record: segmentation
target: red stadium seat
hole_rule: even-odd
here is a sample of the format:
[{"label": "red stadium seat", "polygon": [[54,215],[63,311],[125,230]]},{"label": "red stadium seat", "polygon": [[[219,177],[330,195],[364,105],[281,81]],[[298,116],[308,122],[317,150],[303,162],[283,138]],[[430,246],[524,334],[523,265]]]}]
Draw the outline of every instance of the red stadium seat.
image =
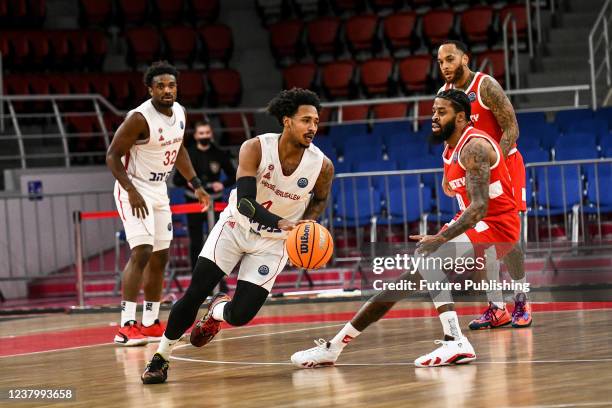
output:
[{"label": "red stadium seat", "polygon": [[[100,67],[108,51],[108,46],[107,39],[103,31],[96,30],[90,30],[86,32],[88,52],[87,57],[89,61],[90,66],[95,67]],[[155,32],[155,37],[152,41],[158,44],[157,46],[159,49],[159,36]]]},{"label": "red stadium seat", "polygon": [[46,0],[28,0],[28,15],[29,25],[33,26],[38,27],[42,26],[46,16]]},{"label": "red stadium seat", "polygon": [[427,90],[428,82],[432,64],[432,57],[429,55],[414,55],[401,60],[398,66],[399,70],[399,80],[405,92],[423,92]]},{"label": "red stadium seat", "polygon": [[313,63],[303,63],[299,64],[294,64],[284,69],[282,73],[283,79],[283,89],[290,89],[294,87],[306,89],[313,89],[315,83],[317,71],[317,65]]},{"label": "red stadium seat", "polygon": [[[499,24],[500,32],[503,28],[503,23],[507,15],[510,14],[515,18],[517,29],[517,34],[521,39],[526,37],[527,31],[527,21],[525,5],[523,4],[509,4],[502,8],[499,13]],[[508,26],[509,33],[511,33],[511,23]]]},{"label": "red stadium seat", "polygon": [[303,23],[298,20],[285,20],[271,25],[269,29],[270,33],[270,43],[273,54],[277,61],[280,61],[286,58],[289,58],[294,60],[299,59],[302,55],[302,50],[301,37],[303,29]]},{"label": "red stadium seat", "polygon": [[210,24],[200,28],[198,31],[204,45],[204,53],[205,61],[219,61],[227,64],[233,52],[233,38],[231,28],[224,24],[218,23],[216,24]]},{"label": "red stadium seat", "polygon": [[379,95],[388,95],[392,89],[389,85],[391,84],[393,68],[393,60],[390,58],[379,58],[366,61],[361,64],[361,84],[365,92],[368,96]]},{"label": "red stadium seat", "polygon": [[8,62],[11,58],[10,47],[8,39],[9,38],[5,35],[0,35],[0,52],[4,61],[3,60],[4,63]]},{"label": "red stadium seat", "polygon": [[323,54],[328,54],[337,55],[341,49],[341,44],[339,41],[340,19],[336,17],[323,17],[310,22],[307,27],[307,37],[309,45],[313,54],[317,57]]},{"label": "red stadium seat", "polygon": [[[424,123],[431,122],[432,112],[433,101],[429,100],[423,100],[418,102],[417,106],[418,108],[418,113],[419,123],[423,124]],[[411,110],[410,115],[411,117],[415,111]]]},{"label": "red stadium seat", "polygon": [[28,78],[22,75],[16,74],[12,74],[6,76],[3,81],[6,88],[7,94],[14,95],[26,95],[30,94],[28,83]]},{"label": "red stadium seat", "polygon": [[161,46],[158,32],[154,29],[149,27],[140,27],[138,28],[133,28],[126,31],[126,35],[129,49],[129,58],[132,65],[136,65],[140,63],[149,63],[158,58]]},{"label": "red stadium seat", "polygon": [[67,77],[63,75],[59,74],[49,74],[46,79],[49,85],[49,89],[50,93],[55,94],[71,94],[70,84]]},{"label": "red stadium seat", "polygon": [[122,109],[128,108],[130,100],[131,94],[129,79],[129,73],[123,72],[117,72],[113,73],[105,74],[110,80],[110,84],[113,96],[112,103]]},{"label": "red stadium seat", "polygon": [[493,36],[492,35],[491,28],[493,20],[493,8],[489,6],[475,6],[464,11],[461,15],[461,30],[465,38],[467,43],[471,44],[482,43],[492,43]]},{"label": "red stadium seat", "polygon": [[324,134],[328,132],[329,127],[329,123],[331,119],[332,112],[332,108],[323,107],[319,113],[319,124],[318,133]]},{"label": "red stadium seat", "polygon": [[148,13],[147,0],[119,0],[118,3],[119,13],[122,17],[123,23],[126,25],[139,25],[145,22]]},{"label": "red stadium seat", "polygon": [[30,44],[27,39],[22,33],[18,32],[7,32],[2,34],[5,35],[8,40],[10,47],[12,51],[12,59],[10,62],[12,66],[16,67],[20,67],[27,66],[29,56],[30,52]]},{"label": "red stadium seat", "polygon": [[131,105],[139,105],[150,97],[149,95],[147,86],[144,84],[143,75],[138,72],[129,72],[128,79],[131,91],[132,96],[131,101]]},{"label": "red stadium seat", "polygon": [[39,69],[47,68],[49,64],[50,55],[50,51],[51,53],[48,36],[45,31],[31,31],[24,35],[29,39],[31,50],[31,65],[34,69],[38,68]]},{"label": "red stadium seat", "polygon": [[388,103],[384,104],[374,105],[373,108],[374,117],[377,119],[384,119],[403,118],[407,116],[408,112],[408,105],[404,103]]},{"label": "red stadium seat", "polygon": [[[239,145],[247,139],[247,135],[244,127],[243,116],[239,113],[224,113],[220,115],[220,120],[223,127],[224,141],[224,145]],[[251,133],[251,137],[254,136],[255,131],[254,126],[255,122],[253,114],[249,113],[245,114],[247,125]]]},{"label": "red stadium seat", "polygon": [[50,30],[45,32],[49,40],[51,47],[53,58],[52,57],[53,62],[56,66],[65,67],[70,66],[71,47],[69,41],[69,35],[68,31],[64,30]]},{"label": "red stadium seat", "polygon": [[69,84],[73,94],[88,94],[92,92],[92,88],[89,79],[89,77],[83,74],[77,75],[70,75],[68,78]]},{"label": "red stadium seat", "polygon": [[341,15],[345,13],[358,13],[365,9],[365,0],[331,0],[330,2],[333,10],[336,15]]},{"label": "red stadium seat", "polygon": [[111,86],[112,78],[106,75],[98,74],[90,74],[89,80],[93,88],[93,92],[98,94],[110,101],[112,96]]},{"label": "red stadium seat", "polygon": [[123,121],[124,117],[118,116],[110,112],[106,112],[108,113],[105,113],[103,118],[106,129],[109,133],[109,137],[112,141],[112,137],[116,131]]},{"label": "red stadium seat", "polygon": [[342,122],[357,121],[364,121],[368,118],[369,106],[367,105],[356,105],[352,106],[347,106],[342,108]]},{"label": "red stadium seat", "polygon": [[112,9],[112,0],[80,0],[81,26],[85,27],[96,26],[106,26],[110,20]]},{"label": "red stadium seat", "polygon": [[345,24],[345,31],[348,47],[350,51],[354,56],[360,52],[368,52],[373,55],[380,50],[380,42],[376,35],[378,22],[377,16],[373,14],[366,14],[364,15],[354,16],[348,19]]},{"label": "red stadium seat", "polygon": [[415,32],[415,28],[417,20],[417,16],[415,12],[411,11],[407,11],[390,15],[383,20],[383,28],[384,38],[387,46],[393,55],[400,50],[414,50],[418,45],[418,40]]},{"label": "red stadium seat", "polygon": [[424,15],[422,21],[424,38],[428,43],[431,48],[439,45],[445,40],[449,38],[452,28],[453,28],[454,14],[451,10],[445,9],[436,9],[428,12]]},{"label": "red stadium seat", "polygon": [[211,92],[211,103],[214,105],[224,105],[235,106],[239,104],[242,96],[242,87],[240,75],[238,71],[231,69],[211,69],[207,74],[209,80]]},{"label": "red stadium seat", "polygon": [[80,66],[90,62],[89,52],[90,52],[89,40],[88,36],[85,32],[78,30],[72,30],[66,32],[71,50],[69,63],[73,65]]},{"label": "red stadium seat", "polygon": [[163,34],[167,47],[167,58],[174,63],[179,62],[184,62],[191,64],[195,57],[197,42],[197,35],[194,29],[183,25],[168,27],[162,29]]},{"label": "red stadium seat", "polygon": [[191,11],[191,15],[196,22],[214,22],[217,18],[219,14],[220,8],[219,0],[191,0],[190,2],[192,13]]},{"label": "red stadium seat", "polygon": [[[491,64],[493,69],[492,76],[503,86],[505,86],[505,75],[506,73],[504,61],[504,50],[490,50],[481,53],[476,56],[476,65],[475,69],[480,69],[482,63],[486,58]],[[485,73],[490,74],[491,73],[487,65],[484,70]]]},{"label": "red stadium seat", "polygon": [[[48,95],[50,92],[50,88],[48,80],[44,76],[36,74],[32,74],[27,77],[30,89],[30,93],[33,95]],[[27,109],[36,112],[47,112],[51,111],[51,105],[49,101],[38,101],[34,102],[26,102]]]},{"label": "red stadium seat", "polygon": [[10,22],[13,26],[22,27],[31,25],[28,19],[28,15],[27,4],[26,0],[10,0],[8,6],[10,18]]},{"label": "red stadium seat", "polygon": [[155,0],[155,7],[158,14],[158,18],[160,22],[165,23],[175,23],[180,21],[183,15],[184,6],[184,2],[181,0]]},{"label": "red stadium seat", "polygon": [[353,80],[355,72],[355,64],[351,61],[340,61],[336,62],[332,62],[324,66],[322,72],[322,85],[329,98],[347,98],[353,95]]},{"label": "red stadium seat", "polygon": [[178,85],[178,99],[181,104],[190,107],[196,107],[201,106],[204,100],[205,92],[205,79],[203,73],[200,71],[181,71],[179,76]]}]

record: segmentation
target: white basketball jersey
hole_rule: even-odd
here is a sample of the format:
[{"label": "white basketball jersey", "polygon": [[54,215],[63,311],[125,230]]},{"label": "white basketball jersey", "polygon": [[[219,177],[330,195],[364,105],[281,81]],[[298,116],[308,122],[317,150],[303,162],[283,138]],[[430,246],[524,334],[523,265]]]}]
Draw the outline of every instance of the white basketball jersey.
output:
[{"label": "white basketball jersey", "polygon": [[[310,200],[312,190],[319,176],[325,155],[312,143],[305,151],[299,164],[295,171],[288,177],[283,174],[278,152],[278,143],[280,135],[276,133],[269,133],[258,136],[261,144],[262,158],[256,174],[257,190],[256,201],[271,212],[285,219],[296,221],[300,220]],[[232,189],[230,196],[228,206],[225,211],[229,211],[230,215],[244,228],[255,231],[263,237],[268,237],[284,239],[287,235],[286,231],[267,227],[249,219],[237,211],[237,196],[236,189]]]},{"label": "white basketball jersey", "polygon": [[140,186],[144,184],[154,188],[160,188],[166,181],[174,167],[178,152],[183,140],[186,122],[184,109],[179,103],[175,102],[172,108],[173,116],[169,117],[157,111],[150,99],[128,113],[128,117],[135,112],[141,113],[146,120],[149,130],[149,138],[145,140],[139,140],[131,147],[129,151],[122,159],[128,175],[132,180],[137,180]]}]

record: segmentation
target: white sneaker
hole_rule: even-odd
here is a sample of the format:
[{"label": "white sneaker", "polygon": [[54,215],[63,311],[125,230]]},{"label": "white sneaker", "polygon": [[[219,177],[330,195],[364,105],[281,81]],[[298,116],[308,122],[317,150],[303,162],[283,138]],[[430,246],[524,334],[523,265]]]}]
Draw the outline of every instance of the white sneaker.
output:
[{"label": "white sneaker", "polygon": [[317,346],[306,350],[296,352],[291,356],[291,360],[294,365],[300,368],[314,368],[324,366],[329,366],[334,365],[341,352],[341,350],[334,346],[329,342],[323,339],[319,339],[314,341]]},{"label": "white sneaker", "polygon": [[461,339],[449,341],[435,340],[434,344],[440,344],[440,347],[431,352],[416,359],[414,363],[418,367],[435,367],[456,364],[465,364],[475,360],[476,358],[475,352],[472,346],[466,337],[459,338]]}]

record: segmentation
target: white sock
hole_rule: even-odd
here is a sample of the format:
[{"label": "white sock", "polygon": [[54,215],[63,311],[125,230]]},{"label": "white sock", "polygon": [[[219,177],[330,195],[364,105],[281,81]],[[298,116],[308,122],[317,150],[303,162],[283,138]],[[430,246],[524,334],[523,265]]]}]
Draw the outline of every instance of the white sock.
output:
[{"label": "white sock", "polygon": [[174,340],[168,339],[164,333],[161,340],[157,350],[157,353],[161,354],[162,356],[165,360],[169,360],[171,352],[175,345],[180,339],[181,338]]},{"label": "white sock", "polygon": [[450,336],[457,340],[462,337],[463,337],[458,320],[457,313],[454,311],[447,311],[440,314],[439,315],[440,320],[442,324],[444,333],[446,336]]},{"label": "white sock", "polygon": [[[491,247],[490,253],[488,249],[485,252],[487,256],[486,267],[486,272],[487,278],[489,283],[495,282],[499,282],[500,278],[500,262],[496,258],[494,247]],[[496,289],[494,290],[487,290],[486,293],[488,301],[491,302],[500,309],[505,309],[505,304],[503,300],[503,294],[501,290]]]},{"label": "white sock", "polygon": [[213,318],[214,319],[218,321],[224,321],[223,315],[224,309],[225,306],[227,302],[223,302],[218,304],[213,308],[212,316]]},{"label": "white sock", "polygon": [[136,321],[136,310],[137,304],[134,302],[122,300],[121,303],[121,328],[129,321]]},{"label": "white sock", "polygon": [[525,293],[523,289],[524,289],[526,282],[526,276],[523,277],[523,278],[516,280],[512,280],[515,285],[514,294],[515,296],[520,293]]},{"label": "white sock", "polygon": [[330,342],[335,346],[339,347],[341,351],[351,340],[352,340],[358,336],[361,332],[354,328],[352,324],[349,321],[336,335]]},{"label": "white sock", "polygon": [[143,305],[143,310],[142,325],[147,327],[153,325],[159,314],[160,302],[156,302],[144,300]]}]

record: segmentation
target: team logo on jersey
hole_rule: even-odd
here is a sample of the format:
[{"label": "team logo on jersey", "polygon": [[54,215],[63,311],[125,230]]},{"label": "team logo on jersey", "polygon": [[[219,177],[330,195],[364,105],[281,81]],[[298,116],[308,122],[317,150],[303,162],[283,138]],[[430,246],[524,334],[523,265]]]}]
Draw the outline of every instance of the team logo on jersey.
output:
[{"label": "team logo on jersey", "polygon": [[168,223],[167,229],[168,227],[168,231],[172,231],[172,223]]},{"label": "team logo on jersey", "polygon": [[180,128],[180,129],[184,129],[184,122],[182,121],[181,120],[179,124]]},{"label": "team logo on jersey", "polygon": [[266,180],[267,179],[270,180],[271,178],[271,173],[269,172],[267,173],[263,176]]},{"label": "team logo on jersey", "polygon": [[297,183],[297,185],[301,188],[305,188],[308,184],[308,179],[306,178],[300,178]]},{"label": "team logo on jersey", "polygon": [[261,275],[267,275],[269,272],[269,267],[265,265],[263,265],[258,268],[258,273]]},{"label": "team logo on jersey", "polygon": [[471,101],[469,102],[474,102],[476,99],[476,93],[473,91],[468,94],[468,99]]},{"label": "team logo on jersey", "polygon": [[275,165],[271,164],[268,166],[268,170],[270,171],[273,171],[274,170],[274,166]]},{"label": "team logo on jersey", "polygon": [[160,127],[158,130],[159,133],[161,134],[163,131],[164,130]]},{"label": "team logo on jersey", "polygon": [[211,161],[209,164],[209,167],[212,173],[217,174],[215,173],[219,173],[220,169],[220,163],[215,161]]},{"label": "team logo on jersey", "polygon": [[159,142],[163,142],[165,140],[163,136],[161,134],[159,137]]},{"label": "team logo on jersey", "polygon": [[228,224],[230,228],[234,229],[236,222],[234,221],[228,221]]},{"label": "team logo on jersey", "polygon": [[458,152],[454,152],[453,154],[452,161],[453,163],[457,163],[458,161]]}]

